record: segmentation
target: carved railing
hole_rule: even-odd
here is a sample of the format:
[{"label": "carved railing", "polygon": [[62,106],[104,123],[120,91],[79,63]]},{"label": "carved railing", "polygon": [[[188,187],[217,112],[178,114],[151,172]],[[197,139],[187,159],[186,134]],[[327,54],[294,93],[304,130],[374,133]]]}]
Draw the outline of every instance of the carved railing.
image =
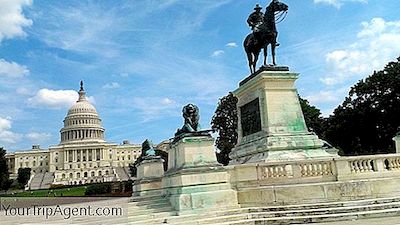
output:
[{"label": "carved railing", "polygon": [[375,178],[396,177],[400,176],[400,154],[388,154],[386,155],[377,155],[331,158],[333,159],[317,159],[293,161],[253,164],[232,166],[230,172],[232,184],[237,187],[254,186],[266,186],[280,184],[309,183],[318,182],[326,182],[346,180],[353,180]]},{"label": "carved railing", "polygon": [[385,169],[389,171],[391,171],[400,170],[400,156],[398,157],[386,158],[384,161]]},{"label": "carved railing", "polygon": [[376,171],[376,165],[374,165],[374,160],[370,159],[362,159],[358,160],[353,160],[349,161],[351,173],[359,173],[368,172],[372,172]]},{"label": "carved railing", "polygon": [[262,179],[275,178],[281,178],[285,177],[287,178],[292,177],[292,174],[290,168],[288,168],[292,165],[288,165],[283,164],[279,165],[273,165],[261,166],[259,169],[261,176]]},{"label": "carved railing", "polygon": [[316,161],[318,162],[304,163],[299,164],[301,169],[301,177],[305,177],[324,176],[330,176],[334,175],[332,168],[333,167],[333,163],[330,161]]}]

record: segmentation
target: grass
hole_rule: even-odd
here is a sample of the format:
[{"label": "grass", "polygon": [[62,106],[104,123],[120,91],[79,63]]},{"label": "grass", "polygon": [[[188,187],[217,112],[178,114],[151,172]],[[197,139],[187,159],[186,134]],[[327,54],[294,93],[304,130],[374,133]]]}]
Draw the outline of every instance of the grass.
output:
[{"label": "grass", "polygon": [[0,197],[78,197],[85,196],[85,192],[86,188],[85,186],[77,186],[79,187],[62,188],[58,189],[40,190],[27,191],[16,193],[13,195],[10,193],[8,193],[0,195]]}]

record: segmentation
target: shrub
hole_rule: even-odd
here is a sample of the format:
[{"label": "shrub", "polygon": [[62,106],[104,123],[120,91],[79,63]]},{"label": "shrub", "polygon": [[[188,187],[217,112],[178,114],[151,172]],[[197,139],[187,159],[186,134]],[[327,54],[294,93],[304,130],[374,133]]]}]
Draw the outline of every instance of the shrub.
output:
[{"label": "shrub", "polygon": [[109,193],[111,192],[111,183],[101,183],[99,184],[95,184],[89,185],[85,191],[85,195],[90,196],[95,195],[99,195]]}]

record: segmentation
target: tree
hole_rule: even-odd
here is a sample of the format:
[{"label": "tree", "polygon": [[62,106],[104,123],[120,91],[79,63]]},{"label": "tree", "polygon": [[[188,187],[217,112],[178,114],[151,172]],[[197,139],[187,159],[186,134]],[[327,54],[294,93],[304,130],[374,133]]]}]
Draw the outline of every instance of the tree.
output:
[{"label": "tree", "polygon": [[31,168],[19,168],[18,171],[18,175],[17,180],[20,185],[21,188],[25,186],[28,182],[30,178],[31,172]]},{"label": "tree", "polygon": [[394,144],[392,140],[398,130],[400,123],[400,57],[395,62],[391,62],[381,71],[375,72],[370,76],[365,79],[361,80],[351,88],[349,95],[341,105],[334,110],[334,115],[330,116],[327,121],[326,132],[326,137],[330,142],[343,150],[346,155],[354,155],[384,153],[394,152]]},{"label": "tree", "polygon": [[321,113],[319,109],[309,104],[308,100],[304,99],[303,99],[299,96],[300,103],[304,117],[306,124],[309,129],[314,131],[318,136],[322,137],[324,132],[324,125],[325,119],[323,118]]},{"label": "tree", "polygon": [[211,122],[212,128],[213,131],[218,133],[219,135],[216,141],[217,148],[220,150],[216,153],[218,162],[224,165],[228,165],[230,159],[229,154],[232,148],[234,148],[237,142],[238,137],[237,130],[238,124],[237,105],[238,99],[231,92],[226,96],[225,96],[219,101],[218,105]]},{"label": "tree", "polygon": [[0,148],[0,190],[3,190],[8,189],[10,183],[9,178],[9,174],[8,167],[5,155],[6,154],[6,150],[1,147]]}]

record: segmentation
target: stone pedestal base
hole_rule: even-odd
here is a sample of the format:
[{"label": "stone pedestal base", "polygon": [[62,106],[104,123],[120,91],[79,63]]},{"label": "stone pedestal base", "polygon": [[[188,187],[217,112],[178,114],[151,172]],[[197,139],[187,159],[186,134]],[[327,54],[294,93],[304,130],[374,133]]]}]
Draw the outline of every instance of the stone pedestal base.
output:
[{"label": "stone pedestal base", "polygon": [[242,142],[233,149],[230,155],[231,160],[229,165],[239,164],[261,162],[272,162],[292,160],[298,160],[314,158],[331,158],[337,156],[337,152],[334,148],[328,153],[329,147],[324,148],[324,142],[315,135],[311,133],[293,134],[269,136],[264,132],[260,132],[253,135],[248,136],[242,139]]},{"label": "stone pedestal base", "polygon": [[163,164],[164,160],[159,157],[149,157],[143,160],[137,167],[137,178],[133,184],[133,196],[157,195],[161,194],[162,182],[162,177],[164,174]]},{"label": "stone pedestal base", "polygon": [[238,112],[239,116],[238,137],[238,144],[232,151],[230,155],[231,160],[230,164],[239,164],[257,162],[263,162],[318,158],[330,158],[338,156],[335,149],[325,145],[327,144],[313,133],[308,131],[302,111],[297,91],[294,84],[299,75],[288,71],[276,71],[265,68],[259,70],[257,73],[245,79],[234,93],[238,98]]},{"label": "stone pedestal base", "polygon": [[163,178],[164,195],[169,196],[170,202],[173,207],[182,214],[186,211],[199,210],[208,210],[214,208],[234,208],[238,207],[236,191],[230,188],[228,173],[221,165],[217,163],[213,145],[215,141],[209,136],[203,136],[201,137],[185,137],[173,143],[169,152],[170,161],[169,165],[169,169]]}]

